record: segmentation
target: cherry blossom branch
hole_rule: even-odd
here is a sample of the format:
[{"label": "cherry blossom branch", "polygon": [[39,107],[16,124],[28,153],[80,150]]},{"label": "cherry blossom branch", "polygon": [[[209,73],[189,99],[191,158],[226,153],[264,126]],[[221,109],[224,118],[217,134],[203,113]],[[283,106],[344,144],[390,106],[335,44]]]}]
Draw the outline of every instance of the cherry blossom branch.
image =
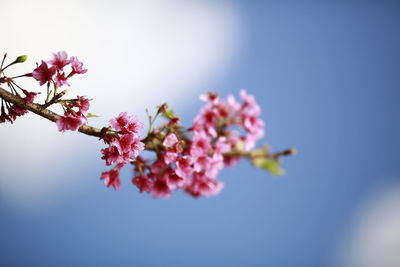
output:
[{"label": "cherry blossom branch", "polygon": [[[42,105],[35,103],[27,103],[24,99],[19,96],[12,94],[6,90],[0,87],[0,98],[1,98],[22,108],[30,111],[36,114],[53,122],[55,122],[61,118],[62,116],[46,108],[53,104],[54,104],[56,100],[62,97],[65,93],[65,91],[61,92],[55,97],[54,97],[48,102]],[[279,152],[273,154],[269,154],[268,150],[264,149],[252,149],[254,150],[247,151],[235,150],[228,153],[224,153],[224,156],[233,157],[245,157],[250,159],[262,157],[267,157],[277,159],[282,156],[292,155],[297,152],[293,149],[289,149]],[[99,129],[95,127],[88,125],[83,125],[79,127],[78,131],[84,134],[91,136],[99,137],[99,138],[103,137],[103,132]],[[146,147],[146,150],[152,151],[156,151],[155,149],[150,147]],[[147,137],[146,138],[141,141],[144,141]]]},{"label": "cherry blossom branch", "polygon": [[[22,108],[30,111],[36,114],[53,122],[55,122],[61,118],[60,115],[46,108],[50,102],[46,104],[42,105],[35,103],[27,103],[24,99],[19,96],[15,95],[0,87],[0,98],[1,98]],[[81,125],[78,130],[78,131],[82,133],[90,136],[101,137],[102,135],[101,130],[97,128],[87,125]]]},{"label": "cherry blossom branch", "polygon": [[[143,125],[136,116],[123,112],[109,121],[109,125],[100,129],[88,125],[88,118],[97,116],[89,112],[91,99],[81,96],[71,99],[63,99],[68,90],[58,91],[65,85],[69,86],[69,79],[77,74],[83,74],[88,71],[76,57],[68,57],[66,52],[60,51],[49,61],[42,60],[32,72],[15,76],[8,76],[3,72],[12,65],[25,62],[28,56],[21,56],[3,68],[6,54],[0,64],[0,84],[8,85],[8,91],[0,87],[0,123],[8,122],[12,123],[19,117],[30,111],[55,123],[59,131],[78,131],[84,134],[97,137],[105,142],[108,146],[101,150],[102,158],[111,169],[102,173],[101,178],[107,187],[120,188],[121,184],[119,177],[120,170],[129,164],[133,166],[133,174],[132,183],[142,192],[150,193],[156,198],[166,198],[179,189],[194,197],[207,196],[214,196],[222,190],[225,184],[217,179],[218,173],[225,167],[233,166],[243,158],[247,158],[255,167],[264,169],[273,175],[283,175],[284,171],[281,167],[280,157],[295,154],[297,150],[289,149],[272,154],[268,146],[257,147],[256,142],[264,136],[264,122],[261,118],[261,109],[254,96],[249,94],[244,90],[240,91],[240,102],[231,94],[225,99],[214,93],[210,92],[199,97],[205,104],[194,119],[191,127],[187,128],[180,124],[180,120],[166,104],[159,106],[155,115],[151,116],[146,108],[149,124],[147,134],[143,139],[140,135]],[[38,81],[40,86],[47,85],[46,100],[44,104],[33,103],[38,92],[31,92],[22,88],[15,80],[24,77],[32,77]],[[59,104],[64,111],[63,117],[47,108]],[[143,158],[139,153],[143,150],[155,152],[152,158]],[[164,124],[154,126],[157,117],[164,117]]]}]

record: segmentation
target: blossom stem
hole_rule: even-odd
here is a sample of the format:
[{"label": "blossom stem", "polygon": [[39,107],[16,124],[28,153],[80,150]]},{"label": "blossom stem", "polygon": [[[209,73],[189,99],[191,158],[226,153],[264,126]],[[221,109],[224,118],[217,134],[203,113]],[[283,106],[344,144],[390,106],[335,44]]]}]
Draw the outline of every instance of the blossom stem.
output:
[{"label": "blossom stem", "polygon": [[[15,95],[0,87],[0,97],[6,101],[14,104],[22,108],[30,111],[34,113],[51,121],[56,122],[61,116],[54,112],[49,110],[41,105],[34,103],[26,103],[26,101],[20,97]],[[97,128],[87,125],[83,125],[77,130],[80,132],[87,135],[92,136],[101,137],[102,135],[101,130]]]}]

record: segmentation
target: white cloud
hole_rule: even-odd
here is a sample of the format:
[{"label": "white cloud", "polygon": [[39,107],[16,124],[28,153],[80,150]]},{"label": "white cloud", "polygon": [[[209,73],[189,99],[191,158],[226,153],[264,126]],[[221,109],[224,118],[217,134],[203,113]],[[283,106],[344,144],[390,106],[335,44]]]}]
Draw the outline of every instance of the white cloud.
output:
[{"label": "white cloud", "polygon": [[343,250],[341,254],[339,266],[358,267],[395,267],[400,266],[400,184],[390,188],[373,196],[363,208],[356,219],[351,232],[348,238],[348,243],[342,247]]},{"label": "white cloud", "polygon": [[[196,102],[196,97],[201,90],[208,90],[207,84],[227,70],[238,51],[240,46],[240,19],[231,3],[225,2],[172,0],[103,2],[71,1],[20,1],[16,0],[2,3],[2,37],[2,49],[12,57],[27,53],[30,57],[29,63],[14,68],[17,74],[31,71],[34,66],[33,62],[48,58],[51,51],[65,50],[71,55],[76,55],[89,69],[89,73],[71,80],[70,97],[78,93],[92,97],[92,111],[103,116],[93,123],[99,126],[105,124],[109,118],[123,111],[143,115],[144,107],[152,107],[164,101],[178,105],[188,98]],[[66,184],[77,183],[76,178],[72,177],[69,181],[61,181],[54,175],[47,175],[55,170],[54,165],[64,168],[60,158],[65,162],[76,155],[76,147],[84,146],[90,149],[96,145],[87,145],[87,138],[73,134],[61,135],[56,132],[55,126],[35,116],[18,119],[15,125],[0,125],[2,136],[0,143],[2,150],[0,157],[1,161],[0,186],[1,194],[21,202],[30,202],[39,195],[43,198],[56,194],[58,188],[63,189]],[[33,80],[22,83],[37,92],[38,86]],[[68,142],[75,145],[67,146]]]}]

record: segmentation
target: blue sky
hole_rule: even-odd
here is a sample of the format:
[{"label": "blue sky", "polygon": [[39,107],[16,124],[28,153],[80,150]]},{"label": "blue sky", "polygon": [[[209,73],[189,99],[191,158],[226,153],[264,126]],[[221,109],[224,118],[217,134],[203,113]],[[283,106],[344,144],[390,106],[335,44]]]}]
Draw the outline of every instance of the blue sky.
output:
[{"label": "blue sky", "polygon": [[[56,179],[79,177],[80,182],[65,188],[58,196],[30,210],[17,208],[5,195],[0,195],[0,252],[0,266],[189,266],[250,266],[334,266],[340,247],[346,247],[359,211],[369,199],[380,192],[400,184],[400,166],[397,154],[400,148],[399,105],[399,86],[400,38],[398,32],[400,6],[394,2],[302,2],[235,1],[228,3],[236,10],[241,22],[240,45],[225,71],[201,84],[202,88],[196,88],[187,94],[184,103],[178,105],[177,112],[188,125],[202,104],[196,99],[199,92],[212,89],[223,94],[236,93],[243,87],[255,95],[263,111],[263,118],[267,124],[265,141],[277,150],[296,146],[300,154],[284,160],[287,176],[277,178],[253,168],[246,161],[234,168],[225,170],[219,175],[226,188],[215,198],[193,199],[180,193],[167,200],[154,200],[150,196],[140,194],[129,184],[130,170],[125,171],[124,189],[116,192],[105,188],[98,179],[98,175],[104,168],[98,157],[99,144],[84,136],[78,137],[88,140],[82,151],[76,146],[77,156],[59,161],[60,171],[54,165],[44,169],[43,175]],[[19,179],[8,172],[7,179]],[[73,142],[63,146],[74,146]]]}]

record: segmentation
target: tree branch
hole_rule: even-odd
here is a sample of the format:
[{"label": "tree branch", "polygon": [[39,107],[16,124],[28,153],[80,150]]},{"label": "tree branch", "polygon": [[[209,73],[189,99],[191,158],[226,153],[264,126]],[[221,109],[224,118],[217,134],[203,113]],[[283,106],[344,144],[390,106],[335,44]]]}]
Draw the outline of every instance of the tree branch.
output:
[{"label": "tree branch", "polygon": [[[20,97],[15,95],[0,87],[0,97],[7,101],[16,105],[22,108],[30,111],[38,115],[51,121],[55,122],[62,116],[38,104],[34,103],[26,103],[26,101]],[[87,125],[83,125],[77,130],[80,132],[87,135],[92,136],[101,137],[102,135],[101,130],[97,128]]]},{"label": "tree branch", "polygon": [[[34,103],[26,103],[26,101],[20,97],[15,95],[0,87],[0,98],[2,98],[8,102],[12,103],[22,108],[30,111],[38,115],[51,121],[56,122],[61,116],[58,114],[48,109],[47,110],[48,104],[42,105]],[[243,151],[235,150],[231,152],[226,153],[225,156],[236,156],[248,158],[267,157],[277,159],[282,156],[291,155],[295,154],[297,152],[293,149],[289,149],[273,154],[269,154],[268,151],[256,151],[258,150]],[[87,125],[83,125],[77,130],[80,132],[87,135],[91,136],[102,137],[103,134],[100,129]],[[55,100],[61,96],[57,96],[51,100]],[[147,148],[146,150],[154,151],[154,149]],[[62,91],[60,94],[64,94]]]}]

